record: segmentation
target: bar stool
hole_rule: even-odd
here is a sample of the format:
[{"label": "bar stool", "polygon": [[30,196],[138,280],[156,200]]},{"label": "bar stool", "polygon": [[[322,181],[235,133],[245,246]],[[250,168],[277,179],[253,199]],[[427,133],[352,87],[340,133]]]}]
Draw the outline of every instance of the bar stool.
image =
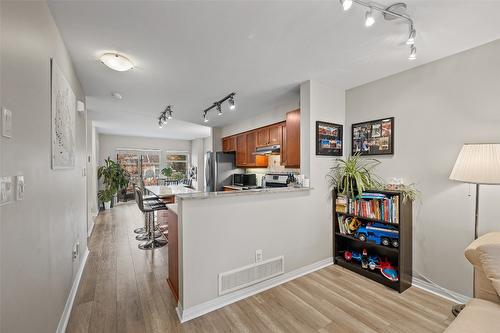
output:
[{"label": "bar stool", "polygon": [[[164,239],[157,239],[156,235],[154,213],[161,210],[166,210],[168,209],[165,204],[159,201],[148,200],[147,202],[143,202],[143,195],[141,190],[137,188],[135,191],[135,197],[138,204],[140,210],[145,214],[146,226],[146,242],[137,246],[142,250],[158,248],[166,245],[167,241]],[[160,237],[163,235],[160,231]]]},{"label": "bar stool", "polygon": [[[144,236],[146,233],[146,219],[144,227],[141,227],[134,229],[134,233],[139,234],[141,235],[135,238],[138,240],[143,240],[148,239]],[[157,197],[153,195],[149,196],[144,196],[143,194],[143,201],[157,200]],[[133,184],[134,197],[135,197],[135,193],[137,186],[136,184]],[[139,204],[137,201],[137,199],[136,198],[136,203]]]}]

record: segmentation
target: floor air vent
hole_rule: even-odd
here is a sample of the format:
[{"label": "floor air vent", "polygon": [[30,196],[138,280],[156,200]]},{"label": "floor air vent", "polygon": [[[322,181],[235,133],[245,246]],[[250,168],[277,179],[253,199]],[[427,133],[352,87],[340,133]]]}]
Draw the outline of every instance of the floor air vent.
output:
[{"label": "floor air vent", "polygon": [[223,295],[246,287],[263,281],[282,274],[284,273],[284,256],[275,258],[253,264],[227,272],[221,273],[219,275],[219,295]]}]

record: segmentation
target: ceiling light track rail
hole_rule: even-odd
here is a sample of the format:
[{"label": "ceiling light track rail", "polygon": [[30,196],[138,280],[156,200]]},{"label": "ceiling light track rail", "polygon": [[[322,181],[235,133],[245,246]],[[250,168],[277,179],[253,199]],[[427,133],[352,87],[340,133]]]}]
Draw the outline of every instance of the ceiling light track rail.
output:
[{"label": "ceiling light track rail", "polygon": [[408,15],[404,13],[407,7],[406,3],[395,3],[386,7],[386,6],[379,4],[375,2],[359,0],[339,0],[344,10],[347,11],[352,7],[353,3],[355,3],[364,7],[368,8],[368,10],[365,14],[365,27],[371,27],[375,23],[375,19],[373,15],[373,11],[377,11],[383,14],[384,20],[389,20],[400,19],[405,21],[409,26],[409,34],[406,43],[410,48],[409,60],[416,60],[416,45],[415,47],[416,32],[413,19]]},{"label": "ceiling light track rail", "polygon": [[227,101],[228,102],[228,106],[230,110],[235,110],[236,106],[235,105],[234,97],[236,94],[236,92],[232,92],[223,98],[215,102],[209,107],[205,109],[202,111],[204,122],[208,122],[208,112],[213,109],[215,108],[217,111],[217,115],[221,116],[223,114],[222,109],[222,104]]}]

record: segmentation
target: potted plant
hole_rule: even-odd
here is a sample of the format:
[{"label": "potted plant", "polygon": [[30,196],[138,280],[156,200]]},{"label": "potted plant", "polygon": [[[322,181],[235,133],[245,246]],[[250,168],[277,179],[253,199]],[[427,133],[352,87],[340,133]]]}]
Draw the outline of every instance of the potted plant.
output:
[{"label": "potted plant", "polygon": [[106,208],[107,203],[111,202],[116,194],[122,189],[127,187],[129,182],[129,174],[117,163],[109,158],[105,160],[105,165],[98,167],[98,178],[103,180],[104,189],[98,192],[98,198],[104,203]]},{"label": "potted plant", "polygon": [[331,167],[327,177],[329,179],[329,183],[332,189],[336,189],[342,194],[347,194],[353,197],[357,194],[362,194],[365,190],[373,188],[380,187],[382,183],[381,179],[373,171],[376,166],[381,163],[378,160],[369,158],[362,158],[359,154],[355,154],[344,160],[339,158],[335,160],[335,165]]},{"label": "potted plant", "polygon": [[112,190],[108,189],[106,189],[98,191],[98,198],[102,203],[103,201],[104,209],[106,210],[110,209],[111,205],[111,202],[114,196],[114,194]]}]

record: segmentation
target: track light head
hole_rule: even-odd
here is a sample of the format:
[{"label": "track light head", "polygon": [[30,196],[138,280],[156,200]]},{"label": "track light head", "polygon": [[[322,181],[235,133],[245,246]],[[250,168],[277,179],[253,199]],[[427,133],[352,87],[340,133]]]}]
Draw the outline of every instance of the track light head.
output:
[{"label": "track light head", "polygon": [[230,97],[229,97],[228,101],[228,105],[230,110],[235,110],[236,106],[235,104],[234,95]]},{"label": "track light head", "polygon": [[410,49],[410,54],[408,59],[411,60],[415,60],[416,58],[416,53],[417,51],[415,46],[413,44]]},{"label": "track light head", "polygon": [[209,120],[207,116],[207,115],[206,111],[203,116],[205,124],[206,123],[209,121]]},{"label": "track light head", "polygon": [[415,43],[416,34],[416,30],[412,27],[410,31],[409,36],[406,43],[408,45],[414,45]]},{"label": "track light head", "polygon": [[223,114],[222,110],[221,105],[220,103],[216,103],[217,115],[220,116]]},{"label": "track light head", "polygon": [[165,112],[167,119],[172,119],[173,117],[172,112],[173,114],[172,106],[170,105],[168,105],[165,111]]},{"label": "track light head", "polygon": [[352,6],[352,0],[340,0],[340,4],[342,5],[344,11],[345,11],[349,10]]},{"label": "track light head", "polygon": [[365,26],[367,27],[371,27],[375,22],[374,16],[373,15],[373,11],[371,7],[365,14]]}]

